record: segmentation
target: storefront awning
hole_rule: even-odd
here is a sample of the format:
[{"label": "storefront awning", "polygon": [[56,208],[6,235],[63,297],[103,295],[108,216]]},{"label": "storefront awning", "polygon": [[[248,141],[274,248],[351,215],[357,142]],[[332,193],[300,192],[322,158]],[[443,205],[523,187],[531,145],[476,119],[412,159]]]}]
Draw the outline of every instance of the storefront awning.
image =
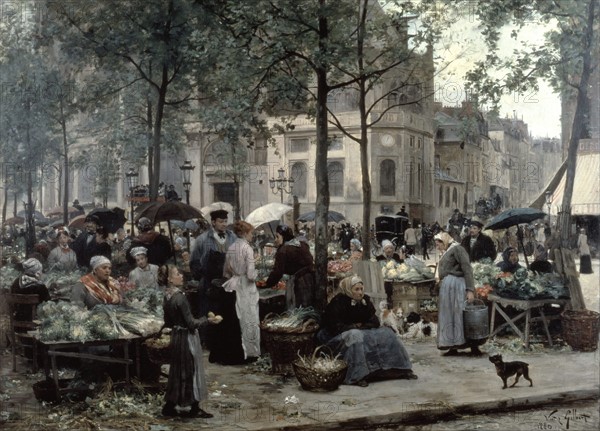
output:
[{"label": "storefront awning", "polygon": [[[576,171],[574,183],[573,194],[571,203],[572,209],[572,215],[600,215],[600,153],[592,153],[590,154],[579,154],[577,158]],[[545,195],[546,191],[552,192],[551,205],[551,215],[556,215],[558,209],[562,204],[566,179],[566,161],[565,161],[550,182],[544,189],[540,195],[530,204],[530,207],[547,210],[545,202]]]}]

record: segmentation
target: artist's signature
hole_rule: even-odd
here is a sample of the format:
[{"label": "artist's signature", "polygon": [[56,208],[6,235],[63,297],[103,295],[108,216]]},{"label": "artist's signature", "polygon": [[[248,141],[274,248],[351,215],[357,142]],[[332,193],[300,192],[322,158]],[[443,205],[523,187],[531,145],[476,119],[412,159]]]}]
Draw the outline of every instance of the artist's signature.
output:
[{"label": "artist's signature", "polygon": [[569,409],[562,411],[555,409],[544,415],[544,422],[539,422],[535,429],[542,430],[549,430],[570,429],[570,427],[576,423],[587,423],[591,418],[590,414],[582,412],[578,412],[577,409]]}]

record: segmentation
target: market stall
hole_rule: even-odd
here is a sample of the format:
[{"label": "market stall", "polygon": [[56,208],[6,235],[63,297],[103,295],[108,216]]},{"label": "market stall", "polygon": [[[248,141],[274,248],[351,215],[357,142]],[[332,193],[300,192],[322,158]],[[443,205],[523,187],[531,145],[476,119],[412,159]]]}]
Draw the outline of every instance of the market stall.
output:
[{"label": "market stall", "polygon": [[418,259],[411,256],[402,263],[391,260],[383,265],[381,269],[385,282],[392,284],[392,303],[393,307],[402,307],[405,315],[407,315],[411,312],[415,312],[419,313],[437,311],[437,308],[433,307],[435,303],[433,300],[435,283],[433,270]]}]

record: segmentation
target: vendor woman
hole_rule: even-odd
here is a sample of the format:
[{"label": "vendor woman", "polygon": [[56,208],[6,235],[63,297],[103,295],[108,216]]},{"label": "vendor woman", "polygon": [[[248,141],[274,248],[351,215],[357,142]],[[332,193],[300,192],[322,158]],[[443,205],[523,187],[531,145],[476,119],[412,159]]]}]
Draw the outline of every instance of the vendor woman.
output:
[{"label": "vendor woman", "polygon": [[71,293],[71,302],[91,309],[98,304],[119,304],[122,299],[116,280],[110,276],[112,267],[110,260],[104,256],[93,256],[90,260],[91,272],[81,277],[79,281],[73,287]]},{"label": "vendor woman", "polygon": [[286,287],[286,303],[287,309],[292,309],[300,306],[305,307],[310,306],[314,306],[315,296],[314,262],[308,244],[295,238],[293,233],[290,227],[286,225],[279,225],[276,230],[275,239],[275,246],[278,248],[275,257],[274,266],[266,282],[266,287],[271,288],[275,287],[285,273],[292,276],[288,281]]},{"label": "vendor woman", "polygon": [[[394,251],[394,246],[392,242],[388,240],[383,240],[381,244],[383,253],[375,258],[380,264],[381,266],[385,266],[388,262],[393,261],[399,264],[404,262],[405,256],[401,248],[400,254]],[[384,281],[384,287],[386,294],[388,306],[390,310],[393,308],[392,293],[393,295],[393,283],[390,281]]]}]

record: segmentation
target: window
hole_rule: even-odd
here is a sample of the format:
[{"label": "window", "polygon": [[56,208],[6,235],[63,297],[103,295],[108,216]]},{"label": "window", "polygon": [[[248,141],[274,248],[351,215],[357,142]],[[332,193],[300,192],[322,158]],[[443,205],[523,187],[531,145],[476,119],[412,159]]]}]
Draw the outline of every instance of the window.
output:
[{"label": "window", "polygon": [[417,167],[418,171],[417,176],[417,196],[421,197],[422,193],[422,185],[423,187],[422,178],[422,163],[418,163]]},{"label": "window", "polygon": [[414,147],[415,141],[415,137],[412,135],[410,135],[409,139],[410,147]]},{"label": "window", "polygon": [[440,208],[443,207],[443,186],[441,185],[440,184],[439,189],[438,205]]},{"label": "window", "polygon": [[399,101],[399,96],[397,92],[392,92],[388,94],[387,99],[388,103],[388,107],[393,107],[397,105]]},{"label": "window", "polygon": [[213,185],[214,189],[214,196],[213,201],[216,202],[220,201],[223,202],[227,202],[233,204],[235,196],[235,183],[216,183]]},{"label": "window", "polygon": [[457,192],[457,188],[455,187],[453,188],[452,199],[452,203],[454,207],[457,207],[457,197],[458,199]]},{"label": "window", "polygon": [[449,187],[446,187],[445,190],[445,207],[449,207],[450,205],[450,200]]},{"label": "window", "polygon": [[414,161],[411,157],[411,160],[409,164],[409,173],[408,171],[409,177],[409,195],[411,196],[415,196],[415,177],[414,179],[415,172],[414,165]]},{"label": "window", "polygon": [[307,173],[308,171],[305,163],[301,162],[295,162],[292,166],[291,173],[291,177],[294,181],[293,186],[293,194],[299,198],[306,198],[307,194]]},{"label": "window", "polygon": [[395,162],[389,159],[384,159],[380,164],[380,195],[385,196],[395,196],[395,177],[396,173]]},{"label": "window", "polygon": [[440,170],[441,166],[441,159],[440,155],[436,155],[434,156],[435,164],[435,168],[436,170]]},{"label": "window", "polygon": [[343,197],[344,193],[344,169],[342,163],[336,161],[328,163],[327,167],[329,184],[329,188],[330,196],[334,197],[335,196]]},{"label": "window", "polygon": [[309,139],[307,138],[295,138],[290,140],[290,152],[294,153],[301,152],[307,152],[309,147]]},{"label": "window", "polygon": [[418,138],[418,148],[420,149],[422,146],[422,142],[423,142],[422,138]]}]

